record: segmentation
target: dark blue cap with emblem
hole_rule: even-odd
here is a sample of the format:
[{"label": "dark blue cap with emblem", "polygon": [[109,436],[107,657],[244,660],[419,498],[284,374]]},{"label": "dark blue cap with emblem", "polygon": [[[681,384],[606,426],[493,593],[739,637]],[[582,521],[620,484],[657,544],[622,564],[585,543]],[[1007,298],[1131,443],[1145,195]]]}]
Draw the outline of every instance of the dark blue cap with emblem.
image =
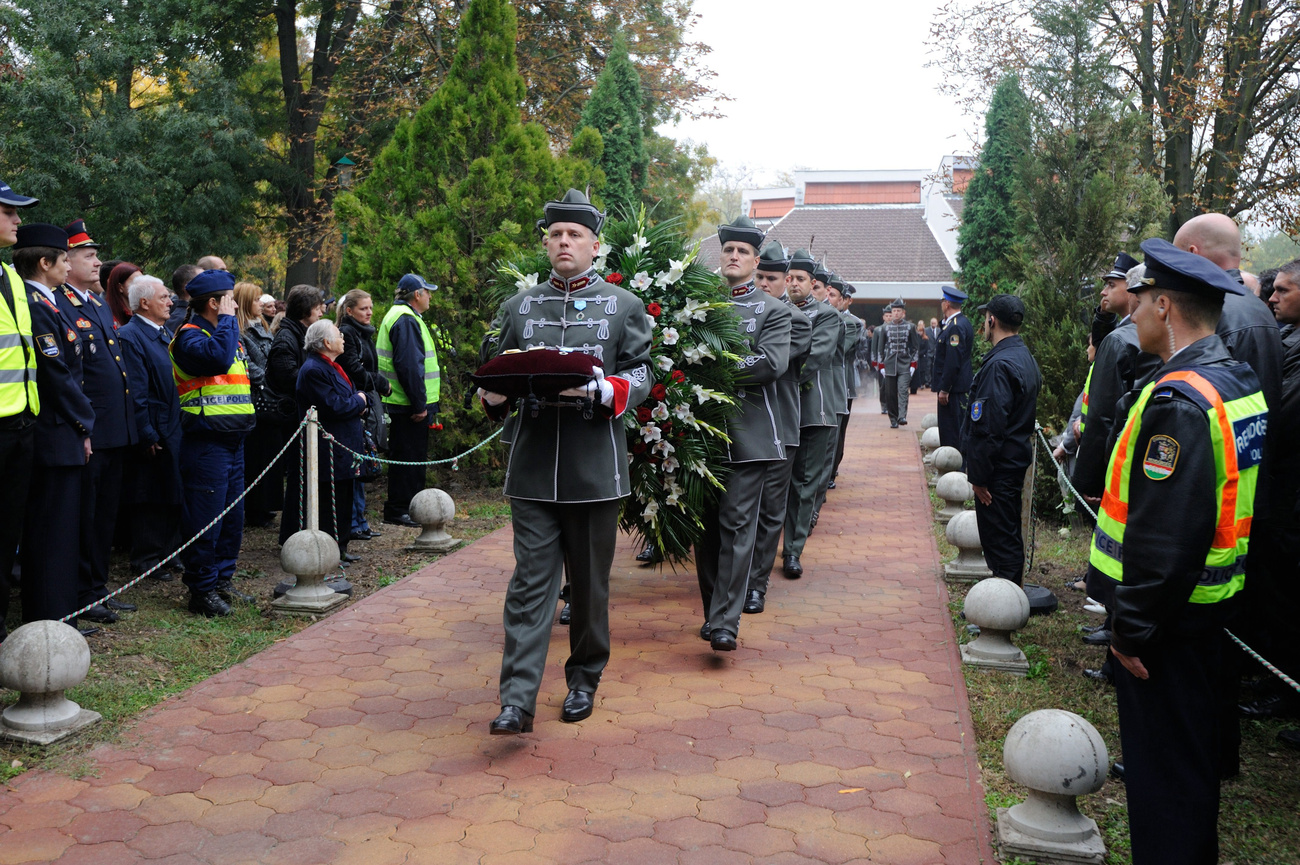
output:
[{"label": "dark blue cap with emblem", "polygon": [[186,290],[193,299],[197,299],[233,290],[235,285],[235,279],[234,275],[224,270],[205,270],[194,277],[187,285]]},{"label": "dark blue cap with emblem", "polygon": [[396,288],[396,294],[400,297],[404,297],[421,290],[432,292],[438,290],[438,285],[430,283],[417,274],[409,273],[403,276],[399,281]]},{"label": "dark blue cap with emblem", "polygon": [[1245,294],[1245,288],[1218,266],[1206,258],[1180,249],[1162,238],[1153,238],[1142,242],[1141,248],[1145,256],[1145,275],[1139,284],[1128,289],[1133,294],[1152,288],[1210,295],[1221,294]]},{"label": "dark blue cap with emblem", "polygon": [[33,206],[38,203],[39,199],[21,195],[16,192],[4,181],[0,180],[0,205],[5,205],[22,208]]},{"label": "dark blue cap with emblem", "polygon": [[37,247],[54,249],[66,252],[68,248],[68,236],[65,230],[55,225],[46,223],[30,223],[21,225],[17,228],[17,240],[13,248],[17,250]]},{"label": "dark blue cap with emblem", "polygon": [[1125,279],[1129,271],[1141,263],[1127,253],[1121,251],[1117,256],[1110,271],[1105,274],[1102,278],[1107,280],[1110,279]]},{"label": "dark blue cap with emblem", "polygon": [[967,294],[952,286],[948,285],[944,285],[941,289],[943,299],[951,303],[960,305],[967,300]]}]

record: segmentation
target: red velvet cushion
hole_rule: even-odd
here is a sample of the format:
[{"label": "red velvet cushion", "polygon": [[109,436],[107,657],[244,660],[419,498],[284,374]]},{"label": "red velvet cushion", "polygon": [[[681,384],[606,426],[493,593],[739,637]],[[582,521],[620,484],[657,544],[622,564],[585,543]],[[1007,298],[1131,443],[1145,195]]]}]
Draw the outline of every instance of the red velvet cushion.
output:
[{"label": "red velvet cushion", "polygon": [[555,397],[563,390],[585,384],[593,377],[593,369],[600,364],[593,355],[580,351],[563,351],[551,348],[534,348],[524,351],[510,351],[504,352],[481,366],[472,377],[474,383],[485,390],[511,397],[527,397],[530,393],[542,398]]}]

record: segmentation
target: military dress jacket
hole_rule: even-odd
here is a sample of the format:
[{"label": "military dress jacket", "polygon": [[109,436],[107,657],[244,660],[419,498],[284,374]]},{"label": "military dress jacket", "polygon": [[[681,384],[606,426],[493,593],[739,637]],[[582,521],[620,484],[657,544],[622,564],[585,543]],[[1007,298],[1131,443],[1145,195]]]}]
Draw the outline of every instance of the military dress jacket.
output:
[{"label": "military dress jacket", "polygon": [[801,409],[800,390],[800,376],[810,351],[812,336],[812,324],[802,310],[792,302],[786,293],[779,301],[791,312],[790,345],[790,358],[786,370],[777,380],[778,421],[780,426],[782,442],[788,453],[789,449],[798,447],[800,440],[799,430]]},{"label": "military dress jacket", "polygon": [[918,361],[921,340],[914,325],[906,320],[901,322],[885,324],[876,329],[873,336],[875,357],[882,368],[882,373],[887,376],[898,376]]},{"label": "military dress jacket", "polygon": [[842,343],[844,358],[843,368],[844,385],[846,396],[844,408],[841,414],[849,414],[848,401],[857,397],[858,378],[855,361],[858,344],[864,332],[864,322],[847,311],[841,311],[840,316],[845,326],[845,331]]},{"label": "military dress jacket", "polygon": [[840,339],[843,326],[837,311],[826,302],[810,297],[799,308],[812,323],[812,331],[809,353],[800,376],[800,427],[821,426],[838,426],[839,422],[836,413],[834,383],[837,377],[833,364],[836,353],[841,350]]},{"label": "military dress jacket", "polygon": [[85,466],[86,458],[83,441],[93,433],[95,414],[90,401],[83,391],[83,338],[78,334],[73,322],[68,320],[43,290],[28,281],[29,303],[33,338],[37,351],[37,385],[41,408],[36,420],[34,463],[40,466]]},{"label": "military dress jacket", "polygon": [[136,444],[139,440],[134,406],[130,392],[129,373],[112,314],[108,306],[91,293],[84,301],[72,286],[65,285],[55,292],[55,300],[65,318],[72,321],[83,341],[84,392],[91,402],[96,418],[91,445],[95,450],[124,447]]},{"label": "military dress jacket", "polygon": [[655,383],[650,364],[652,322],[640,298],[630,292],[610,284],[591,271],[567,281],[553,274],[550,279],[511,297],[499,307],[490,330],[495,331],[495,354],[535,347],[568,348],[593,354],[616,391],[613,409],[597,405],[590,419],[584,418],[580,400],[559,398],[575,407],[541,406],[535,418],[528,408],[508,402],[496,407],[485,407],[490,417],[502,419],[513,409],[517,410],[508,460],[504,494],[509,497],[539,501],[576,503],[613,500],[630,495],[629,457],[622,413],[642,403]]},{"label": "military dress jacket", "polygon": [[[832,408],[832,412],[836,415],[847,414],[847,390],[843,369],[846,362],[845,343],[847,328],[838,310],[832,305],[827,302],[827,307],[832,311],[836,326],[836,344],[829,371],[830,379],[829,391]],[[835,424],[838,426],[838,417]]]},{"label": "military dress jacket", "polygon": [[789,365],[791,316],[785,305],[748,282],[731,290],[733,310],[740,320],[740,330],[749,343],[749,351],[737,362],[738,413],[727,419],[728,445],[726,463],[737,463],[784,460],[785,456],[779,417],[778,381]]},{"label": "military dress jacket", "polygon": [[971,353],[974,339],[974,328],[962,312],[958,312],[944,324],[936,341],[934,368],[932,376],[932,391],[953,394],[964,394],[970,389],[972,378]]}]

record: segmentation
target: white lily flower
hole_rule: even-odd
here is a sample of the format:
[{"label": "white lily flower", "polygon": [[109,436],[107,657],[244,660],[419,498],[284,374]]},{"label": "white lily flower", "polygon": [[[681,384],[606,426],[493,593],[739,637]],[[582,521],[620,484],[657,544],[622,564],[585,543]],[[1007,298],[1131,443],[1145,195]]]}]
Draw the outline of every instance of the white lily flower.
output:
[{"label": "white lily flower", "polygon": [[679,341],[680,335],[678,330],[673,327],[668,327],[664,329],[662,336],[662,343],[669,346],[674,345]]},{"label": "white lily flower", "polygon": [[642,513],[642,517],[652,526],[656,524],[659,505],[656,501],[651,501],[646,506]]},{"label": "white lily flower", "polygon": [[706,345],[701,343],[692,348],[686,349],[683,353],[683,359],[692,364],[702,364],[705,358],[712,359],[716,359],[716,357],[710,348]]},{"label": "white lily flower", "polygon": [[630,282],[630,286],[635,290],[642,291],[651,285],[652,280],[648,273],[644,271],[640,271],[635,274]]},{"label": "white lily flower", "polygon": [[710,399],[724,402],[728,402],[727,398],[719,392],[711,389],[705,388],[697,384],[692,387],[692,391],[698,400],[699,404],[703,404]]},{"label": "white lily flower", "polygon": [[664,287],[671,285],[681,279],[686,265],[684,261],[670,260],[670,267],[668,271],[657,274],[656,279],[656,286]]},{"label": "white lily flower", "polygon": [[630,245],[625,248],[625,252],[631,255],[636,255],[649,246],[649,241],[642,235],[638,234],[633,239]]},{"label": "white lily flower", "polygon": [[522,275],[515,283],[516,288],[521,291],[527,290],[539,284],[539,274],[535,272],[526,275]]},{"label": "white lily flower", "polygon": [[652,411],[652,418],[659,421],[667,420],[669,417],[669,410],[667,404],[663,402],[659,402]]},{"label": "white lily flower", "polygon": [[653,445],[652,450],[662,456],[666,457],[670,456],[675,451],[675,447],[667,441],[660,441]]},{"label": "white lily flower", "polygon": [[662,431],[655,423],[648,423],[640,427],[640,433],[644,442],[656,442],[662,440]]},{"label": "white lily flower", "polygon": [[673,367],[673,358],[663,355],[655,357],[654,361],[656,365],[661,370],[665,372],[670,371]]},{"label": "white lily flower", "polygon": [[674,313],[674,319],[682,323],[687,323],[693,320],[704,321],[707,319],[708,311],[710,304],[697,301],[693,299],[688,299],[683,308]]},{"label": "white lily flower", "polygon": [[[680,466],[680,462],[674,457],[670,456],[665,459],[661,465],[662,470],[666,473],[671,474],[677,471]],[[680,488],[675,488],[673,495],[675,496],[681,493]]]}]

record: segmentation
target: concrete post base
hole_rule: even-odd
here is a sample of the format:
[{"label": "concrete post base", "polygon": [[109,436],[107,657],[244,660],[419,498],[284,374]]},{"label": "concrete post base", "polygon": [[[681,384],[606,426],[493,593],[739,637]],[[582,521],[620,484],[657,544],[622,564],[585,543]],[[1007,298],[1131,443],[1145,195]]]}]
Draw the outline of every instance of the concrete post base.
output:
[{"label": "concrete post base", "polygon": [[454,518],[455,512],[454,502],[448,493],[439,489],[426,489],[416,494],[409,505],[409,513],[412,519],[421,525],[423,530],[404,551],[413,552],[447,553],[459,546],[463,542],[450,536],[445,529],[446,524]]},{"label": "concrete post base", "polygon": [[19,703],[6,710],[4,719],[0,726],[0,740],[47,746],[72,736],[84,729],[98,723],[102,718],[100,713],[81,708],[74,702],[66,700],[76,711],[65,725],[54,728],[23,729],[19,727],[11,726],[10,712],[23,706],[24,701],[20,699]]},{"label": "concrete post base", "polygon": [[1057,841],[1035,837],[1018,828],[1016,819],[1010,816],[1012,812],[1030,803],[1026,802],[1010,808],[997,808],[997,835],[1002,855],[1008,859],[1016,857],[1046,865],[1104,865],[1106,849],[1094,820],[1081,816],[1091,827],[1091,832],[1081,840]]},{"label": "concrete post base", "polygon": [[1023,676],[1027,675],[1029,667],[1027,659],[1023,652],[1007,641],[1007,644],[1012,651],[1005,654],[998,652],[988,652],[978,644],[989,636],[1000,634],[1003,639],[1007,638],[1006,632],[992,632],[986,629],[981,629],[981,635],[970,643],[960,645],[960,652],[963,663],[970,666]]},{"label": "concrete post base", "polygon": [[283,546],[281,556],[282,569],[296,576],[296,583],[283,594],[272,601],[272,608],[280,612],[311,614],[326,613],[346,603],[348,598],[325,585],[324,575],[333,571],[339,565],[340,557],[337,544],[331,536],[319,530],[306,529],[291,536]]},{"label": "concrete post base", "polygon": [[28,623],[16,629],[0,646],[0,684],[19,693],[18,702],[0,712],[0,738],[26,743],[47,745],[70,736],[102,719],[99,713],[83,709],[65,696],[65,691],[83,682],[89,669],[90,653],[85,638],[72,626],[57,621],[41,620]]}]

